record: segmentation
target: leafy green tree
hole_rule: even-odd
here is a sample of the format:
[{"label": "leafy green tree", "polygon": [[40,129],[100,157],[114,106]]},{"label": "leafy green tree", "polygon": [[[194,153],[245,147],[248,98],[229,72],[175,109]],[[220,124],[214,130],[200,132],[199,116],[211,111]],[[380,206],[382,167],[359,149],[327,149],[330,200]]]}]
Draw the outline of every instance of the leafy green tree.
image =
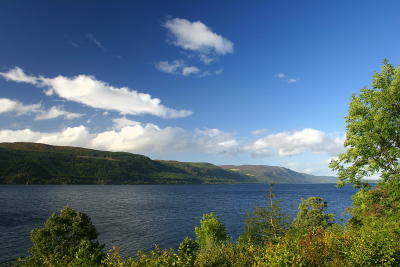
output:
[{"label": "leafy green tree", "polygon": [[225,225],[220,222],[217,216],[212,213],[204,214],[200,222],[200,227],[195,227],[196,240],[200,247],[205,247],[209,242],[214,243],[218,243],[228,241],[229,237],[226,230]]},{"label": "leafy green tree", "polygon": [[299,206],[299,211],[292,225],[296,232],[300,233],[304,233],[310,230],[314,231],[318,229],[324,229],[334,224],[334,214],[326,213],[327,203],[322,198],[318,197],[309,197],[307,200],[303,199]]},{"label": "leafy green tree", "polygon": [[96,240],[98,236],[97,232],[89,217],[84,213],[76,211],[68,207],[64,207],[59,214],[52,214],[45,223],[43,228],[34,229],[31,233],[31,238],[33,245],[30,249],[31,256],[27,258],[27,265],[49,266],[95,266],[100,263],[104,255],[102,251],[104,245],[100,245]]},{"label": "leafy green tree", "polygon": [[267,242],[275,242],[280,236],[284,235],[287,230],[289,225],[288,220],[288,216],[282,213],[280,206],[280,201],[275,200],[275,196],[272,191],[273,186],[270,184],[268,194],[266,195],[267,205],[264,207],[256,207],[251,214],[247,214],[243,234],[239,237],[239,241],[242,242],[251,244],[260,245],[264,244]]},{"label": "leafy green tree", "polygon": [[375,73],[373,77],[372,89],[363,88],[358,96],[353,94],[351,98],[348,114],[346,118],[347,128],[345,143],[346,151],[339,155],[338,159],[331,162],[330,167],[338,172],[338,185],[343,185],[347,182],[351,183],[357,186],[361,186],[361,179],[376,174],[380,174],[383,181],[400,179],[400,164],[399,164],[400,152],[400,67],[395,68],[385,60],[380,73]]}]

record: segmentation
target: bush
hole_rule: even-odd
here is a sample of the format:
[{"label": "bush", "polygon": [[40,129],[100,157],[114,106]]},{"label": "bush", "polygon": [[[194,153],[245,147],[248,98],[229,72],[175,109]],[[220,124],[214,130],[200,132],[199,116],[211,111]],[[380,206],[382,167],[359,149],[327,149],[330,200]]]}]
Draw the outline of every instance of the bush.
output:
[{"label": "bush", "polygon": [[207,213],[209,214],[204,214],[200,222],[200,227],[195,227],[196,240],[200,247],[204,247],[210,243],[218,243],[228,241],[229,237],[226,231],[225,225],[221,223],[217,217],[212,213]]}]

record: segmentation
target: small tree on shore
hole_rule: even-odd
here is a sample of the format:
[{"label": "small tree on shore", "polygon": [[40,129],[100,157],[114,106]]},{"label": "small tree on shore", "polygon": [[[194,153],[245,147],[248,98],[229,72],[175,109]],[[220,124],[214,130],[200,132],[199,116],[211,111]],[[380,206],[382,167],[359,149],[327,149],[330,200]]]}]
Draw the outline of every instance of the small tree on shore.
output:
[{"label": "small tree on shore", "polygon": [[260,245],[264,244],[268,242],[275,242],[280,236],[284,235],[287,230],[289,225],[288,220],[289,222],[288,216],[282,213],[280,206],[280,201],[275,200],[275,196],[272,191],[274,185],[269,185],[269,189],[266,198],[267,202],[265,207],[258,207],[254,208],[253,212],[246,215],[246,219],[243,234],[239,237],[239,241],[252,244]]},{"label": "small tree on shore", "polygon": [[104,245],[100,245],[96,240],[98,236],[97,232],[89,217],[84,213],[76,211],[68,207],[64,207],[59,214],[53,214],[48,218],[43,227],[32,230],[31,234],[32,246],[30,249],[31,256],[26,259],[27,266],[68,266],[73,263],[88,266],[93,266],[100,263],[104,255],[102,251]]},{"label": "small tree on shore", "polygon": [[230,240],[226,230],[225,225],[220,222],[217,216],[212,213],[204,214],[200,222],[200,227],[195,227],[196,240],[200,247],[205,247],[209,242],[214,243],[219,243],[224,242]]},{"label": "small tree on shore", "polygon": [[303,199],[299,206],[299,210],[297,216],[293,222],[292,227],[295,231],[299,233],[304,233],[310,230],[314,231],[318,229],[324,229],[328,227],[333,225],[334,221],[334,214],[326,213],[327,203],[322,198],[318,197],[310,197],[307,199]]}]

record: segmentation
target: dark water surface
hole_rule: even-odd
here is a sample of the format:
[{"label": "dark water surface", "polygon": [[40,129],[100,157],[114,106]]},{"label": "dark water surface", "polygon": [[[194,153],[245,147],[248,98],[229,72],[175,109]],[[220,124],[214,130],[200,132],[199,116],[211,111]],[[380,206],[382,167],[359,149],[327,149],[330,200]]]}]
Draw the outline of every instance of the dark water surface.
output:
[{"label": "dark water surface", "polygon": [[[94,185],[0,185],[0,262],[10,260],[27,255],[27,250],[31,245],[28,233],[34,228],[41,227],[46,219],[51,213],[59,211],[65,205],[86,213],[90,216],[99,233],[100,242],[105,243],[107,248],[114,246],[120,246],[125,254],[135,255],[138,250],[147,250],[152,248],[154,244],[158,244],[161,248],[176,248],[180,241],[186,236],[194,237],[194,227],[198,225],[202,214],[210,212],[216,213],[227,227],[231,236],[236,239],[242,230],[246,212],[251,210],[258,205],[264,205],[267,186],[256,184],[247,185]],[[337,189],[334,184],[317,184],[285,185],[274,185],[274,192],[278,199],[282,201],[282,209],[289,214],[295,214],[301,198],[306,198],[310,196],[321,196],[329,203],[329,211],[336,214],[337,218],[344,218],[344,209],[351,206],[351,197],[355,192],[354,188],[348,187]]]}]

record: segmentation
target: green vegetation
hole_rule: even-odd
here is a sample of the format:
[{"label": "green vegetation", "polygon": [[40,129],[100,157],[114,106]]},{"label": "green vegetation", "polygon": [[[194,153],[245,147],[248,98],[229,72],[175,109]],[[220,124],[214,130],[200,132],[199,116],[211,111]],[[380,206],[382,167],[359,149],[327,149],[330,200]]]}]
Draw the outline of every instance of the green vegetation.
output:
[{"label": "green vegetation", "polygon": [[272,185],[270,185],[268,195],[266,196],[267,202],[265,207],[258,207],[254,208],[253,212],[246,214],[246,219],[243,233],[239,238],[239,243],[262,245],[271,242],[276,243],[279,239],[279,238],[285,234],[289,227],[289,217],[281,212],[280,203],[279,201],[275,200],[275,196],[272,191]]},{"label": "green vegetation", "polygon": [[400,67],[395,68],[385,60],[380,74],[375,72],[373,80],[373,89],[363,88],[359,96],[353,95],[351,99],[348,114],[346,118],[347,126],[345,145],[347,148],[346,152],[341,154],[338,159],[332,162],[330,167],[338,171],[339,184],[342,185],[346,182],[359,186],[362,178],[376,174],[380,174],[381,179],[385,182],[392,180],[398,181],[400,173],[400,103]]},{"label": "green vegetation", "polygon": [[[100,245],[93,241],[97,236],[87,217],[68,208],[62,211],[60,218],[53,214],[42,229],[37,229],[32,232],[33,245],[30,258],[18,261],[20,266],[35,266],[36,262],[44,266],[102,266],[106,267],[151,266],[305,266],[319,267],[324,266],[400,266],[400,196],[400,178],[399,174],[400,142],[400,68],[394,68],[385,61],[382,72],[374,75],[373,90],[363,89],[361,95],[352,97],[347,123],[348,131],[346,138],[347,151],[330,165],[339,172],[339,186],[349,182],[360,189],[353,198],[352,217],[346,224],[335,224],[332,214],[326,213],[327,203],[319,197],[311,197],[301,202],[297,216],[291,224],[284,218],[270,187],[266,206],[256,208],[247,218],[244,232],[237,242],[232,242],[227,235],[225,227],[214,214],[204,214],[199,227],[195,227],[196,239],[184,238],[177,251],[170,249],[164,250],[157,248],[147,253],[141,252],[135,257],[122,257],[117,247],[103,255]],[[381,178],[375,188],[361,182],[362,177],[376,173],[381,174]]]},{"label": "green vegetation", "polygon": [[[227,183],[307,183],[334,182],[332,178],[321,177],[298,173],[285,168],[265,166],[274,170],[268,179],[261,175],[255,175],[250,173],[234,171],[208,163],[199,163],[157,160],[153,160],[142,155],[119,152],[109,152],[73,147],[54,146],[35,143],[0,143],[0,184],[204,184]],[[276,169],[283,170],[276,173]]]},{"label": "green vegetation", "polygon": [[214,183],[252,183],[257,182],[254,178],[224,169],[208,163],[197,163],[170,161],[157,161],[141,155],[118,152],[109,152],[72,147],[63,147],[32,143],[0,143],[0,184],[191,184]]},{"label": "green vegetation", "polygon": [[312,183],[336,183],[337,180],[336,177],[328,176],[318,176],[302,173],[297,172],[283,167],[262,165],[223,165],[222,168],[249,176],[254,178],[260,183],[270,184],[285,183],[293,184]]},{"label": "green vegetation", "polygon": [[96,240],[98,236],[96,229],[92,224],[89,217],[83,213],[75,211],[69,207],[65,207],[59,214],[52,214],[45,223],[43,228],[35,229],[31,232],[31,239],[33,245],[30,250],[31,256],[20,262],[21,265],[34,266],[78,266],[82,265],[89,266],[95,266],[99,264],[104,256],[102,250],[104,246],[99,244]]}]

